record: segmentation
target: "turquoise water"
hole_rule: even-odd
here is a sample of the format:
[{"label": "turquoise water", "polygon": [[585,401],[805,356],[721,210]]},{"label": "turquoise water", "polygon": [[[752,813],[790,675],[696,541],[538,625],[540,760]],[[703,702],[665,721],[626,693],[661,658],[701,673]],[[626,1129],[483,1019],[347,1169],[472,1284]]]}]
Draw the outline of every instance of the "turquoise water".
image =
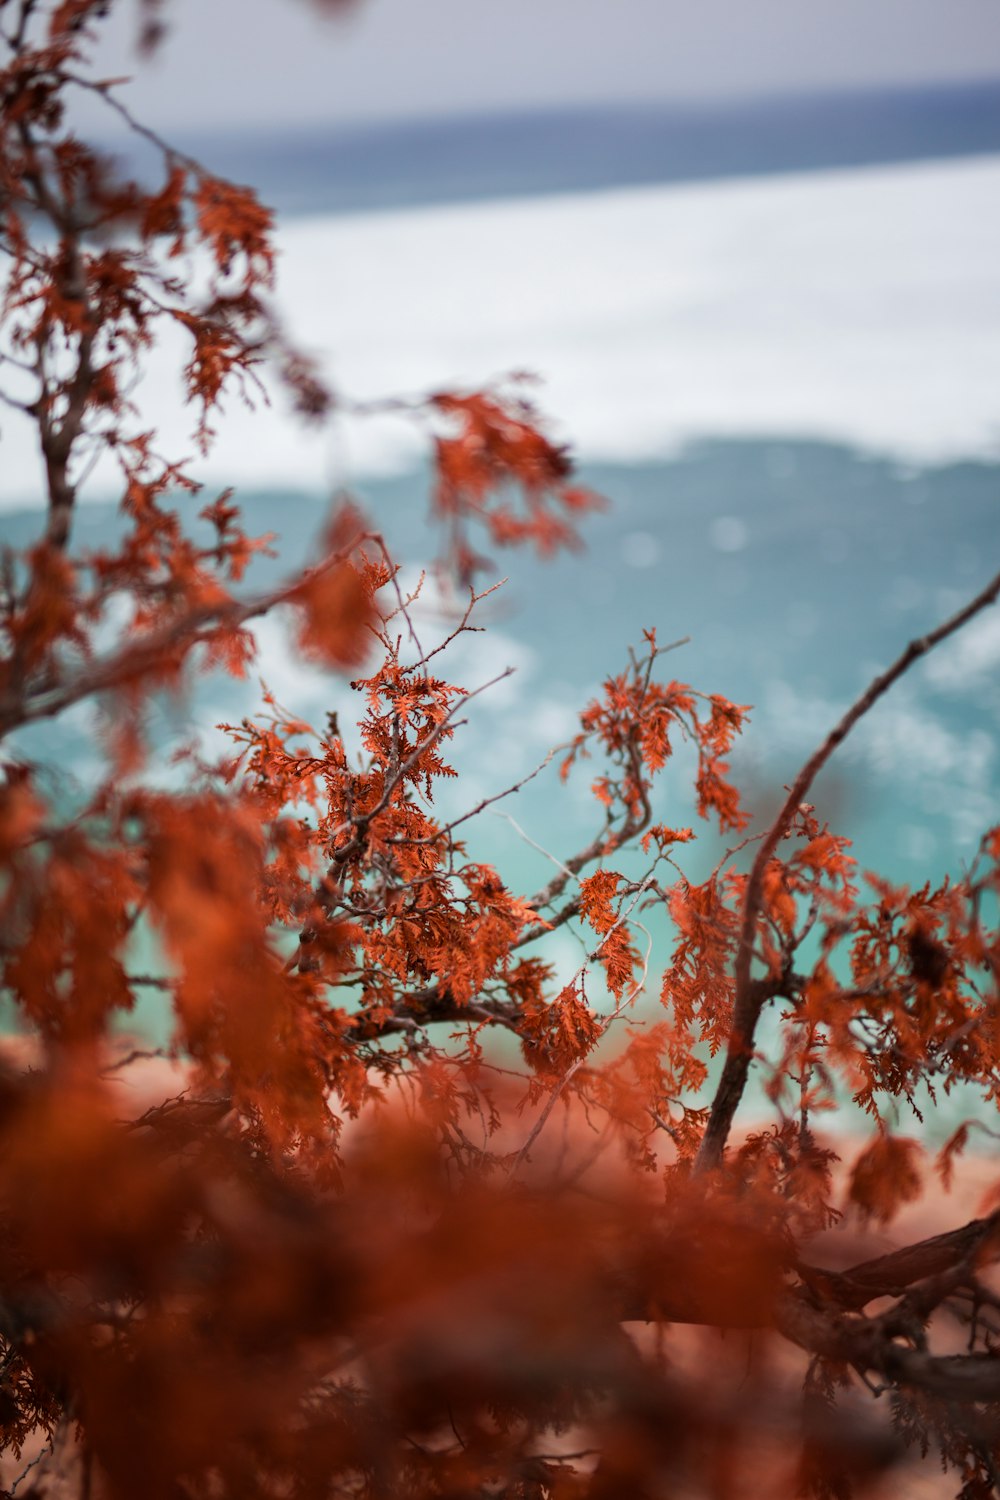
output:
[{"label": "turquoise water", "polygon": [[[1000,465],[976,462],[918,470],[826,443],[719,440],[690,447],[673,460],[654,465],[588,468],[582,477],[608,499],[608,509],[583,527],[584,549],[542,564],[520,552],[496,553],[494,574],[509,580],[479,611],[485,634],[467,637],[453,653],[455,675],[472,687],[511,664],[516,677],[476,701],[454,750],[476,790],[498,791],[573,730],[575,714],[651,625],[663,641],[691,637],[663,666],[672,676],[754,707],[735,765],[752,796],[765,808],[848,703],[902,648],[972,596],[1000,566]],[[915,879],[957,868],[971,854],[979,827],[1000,814],[1000,622],[994,609],[968,636],[912,672],[849,743],[819,786],[820,807],[855,842],[861,859],[898,878]],[[412,571],[433,555],[424,475],[360,485],[358,495]],[[280,560],[261,564],[249,584],[263,583],[308,554],[325,509],[316,498],[273,494],[242,497],[252,527],[280,531]],[[267,627],[259,670],[288,706],[318,718],[334,706],[348,723],[354,699],[342,682],[307,670],[283,651],[281,631]],[[163,705],[150,731],[163,753],[194,725],[206,726],[252,709],[257,686],[213,677],[185,705]],[[587,803],[542,781],[518,794],[517,807],[545,843],[571,850]],[[25,753],[87,776],[80,720],[38,726],[17,741]],[[109,508],[94,506],[82,513],[81,542],[101,544],[118,524]],[[3,517],[2,535],[17,546],[34,534],[36,517],[22,513]],[[509,835],[492,826],[488,840],[505,848]]]},{"label": "turquoise water", "polygon": [[[644,627],[655,626],[661,640],[691,639],[663,662],[665,673],[754,707],[733,767],[753,807],[766,814],[806,756],[878,669],[977,591],[1000,566],[1000,464],[966,463],[916,470],[828,443],[719,440],[690,447],[672,460],[655,465],[590,468],[582,476],[608,498],[608,510],[585,523],[583,551],[542,564],[518,552],[496,556],[496,574],[510,579],[480,610],[485,633],[466,637],[452,650],[452,678],[472,688],[513,664],[515,677],[477,698],[452,748],[462,776],[441,802],[441,812],[459,813],[518,779],[575,730],[575,717],[607,674],[620,671]],[[861,866],[910,883],[962,870],[987,822],[1000,818],[1000,622],[994,609],[965,637],[918,668],[878,707],[818,783],[813,799],[838,832],[851,837]],[[563,787],[553,768],[467,828],[470,852],[499,864],[509,883],[528,894],[552,874],[552,863],[534,844],[563,860],[589,839],[595,826],[588,768]],[[276,621],[263,629],[260,672],[286,706],[320,723],[332,707],[346,725],[358,701],[342,680],[311,671],[297,661]],[[217,678],[199,683],[188,704],[161,704],[149,726],[163,776],[170,749],[197,728],[211,749],[222,745],[211,726],[253,710],[259,687]],[[424,475],[363,484],[358,497],[388,534],[411,573],[432,555]],[[307,555],[325,510],[316,498],[273,494],[243,496],[252,526],[281,532],[280,559],[258,567],[257,583]],[[66,796],[90,778],[85,721],[79,717],[36,728],[18,741],[22,753],[60,765],[59,786]],[[682,750],[662,780],[657,817],[671,824],[691,822],[690,763]],[[97,544],[117,525],[110,509],[84,511],[81,539]],[[695,874],[718,856],[718,841],[707,826],[687,865]],[[16,544],[31,536],[36,521],[23,514],[3,518],[3,536]],[[421,626],[427,640],[446,626],[430,612]]]},{"label": "turquoise water", "polygon": [[[513,664],[515,676],[477,698],[451,747],[460,778],[445,789],[438,811],[452,817],[512,784],[576,729],[576,715],[651,625],[662,640],[691,639],[663,660],[664,673],[754,707],[733,769],[758,817],[765,818],[804,759],[869,680],[906,645],[974,595],[1000,567],[1000,464],[962,463],[917,470],[839,445],[775,440],[703,442],[658,465],[592,467],[582,477],[608,498],[608,510],[585,523],[583,551],[542,564],[519,552],[497,555],[495,575],[509,580],[480,610],[485,632],[463,638],[440,663],[451,680],[473,688]],[[844,747],[811,795],[820,815],[853,841],[860,866],[912,884],[963,870],[985,825],[1000,818],[1000,611],[995,609],[902,681]],[[495,863],[510,886],[529,897],[562,861],[590,840],[599,823],[586,765],[564,786],[553,767],[464,828],[470,856]],[[157,704],[148,724],[155,777],[177,781],[169,753],[193,733],[214,753],[224,742],[213,726],[255,710],[260,686],[219,677],[198,681],[188,701]],[[348,727],[360,703],[343,678],[314,671],[297,659],[278,620],[261,627],[259,671],[285,706],[320,725],[331,708]],[[433,552],[425,474],[360,485],[358,497],[391,540],[412,578]],[[52,766],[53,788],[66,804],[81,795],[97,770],[91,716],[79,711],[17,737],[19,753]],[[316,496],[272,493],[242,496],[251,527],[280,532],[279,559],[258,564],[248,586],[260,585],[309,555],[327,508]],[[691,760],[681,748],[661,779],[654,816],[671,825],[692,823]],[[974,1097],[955,1095],[923,1126],[903,1112],[900,1127],[939,1140],[979,1104]],[[650,994],[655,994],[670,947],[662,912],[644,917],[651,941]],[[701,824],[698,844],[685,848],[684,871],[697,879],[722,851],[715,832]],[[81,542],[105,543],[119,524],[110,506],[81,512]],[[566,929],[545,950],[567,980],[582,959],[581,943]],[[125,1024],[163,1039],[166,1017],[155,994]],[[22,546],[36,533],[37,515],[18,513],[2,518],[3,540]],[[428,609],[419,623],[425,646],[448,628],[448,618]],[[762,1112],[764,1098],[751,1089],[747,1117]],[[157,962],[150,948],[136,959],[144,969]]]},{"label": "turquoise water", "polygon": [[[877,670],[976,592],[1000,566],[1000,461],[913,468],[874,452],[778,435],[754,440],[714,438],[656,462],[591,465],[582,478],[608,497],[608,511],[586,522],[583,551],[541,564],[518,553],[497,555],[482,582],[510,575],[477,616],[486,631],[459,641],[442,664],[451,679],[473,688],[512,664],[516,675],[476,699],[452,749],[461,779],[443,791],[440,812],[453,817],[526,775],[552,746],[573,735],[578,712],[652,625],[662,640],[690,639],[662,664],[666,673],[753,707],[750,726],[734,757],[734,771],[759,817],[766,817],[799,766]],[[638,112],[435,123],[416,133],[394,129],[340,141],[287,137],[266,146],[244,139],[208,153],[220,169],[255,180],[286,216],[309,213],[715,177],[985,151],[1000,142],[1000,94],[991,89],[921,91],[859,100],[797,101],[687,118]],[[984,827],[1000,818],[1000,612],[995,610],[902,682],[848,742],[811,794],[821,816],[852,840],[861,866],[913,884],[963,869]],[[553,768],[467,826],[469,853],[496,863],[510,885],[529,896],[561,861],[589,841],[597,824],[586,767],[565,787]],[[159,702],[150,714],[151,775],[176,780],[169,753],[194,734],[210,754],[223,748],[215,724],[254,711],[259,687],[215,678],[199,682],[187,702]],[[321,676],[296,659],[278,621],[261,626],[259,671],[287,707],[321,724],[331,708],[347,726],[358,702],[342,679]],[[357,494],[414,577],[436,548],[427,526],[428,476],[420,472],[356,484]],[[51,766],[52,787],[64,806],[83,796],[98,770],[93,715],[84,707],[18,738],[19,753]],[[279,560],[259,565],[247,585],[261,584],[307,557],[326,510],[322,497],[275,490],[240,495],[253,529],[281,532]],[[691,762],[682,749],[660,782],[656,818],[674,825],[691,822]],[[119,524],[111,507],[91,505],[78,515],[80,545],[106,545]],[[20,547],[37,535],[37,512],[0,515],[0,540]],[[719,857],[718,839],[707,827],[684,863],[695,878]],[[905,334],[906,320],[886,332],[875,320],[872,350]],[[420,621],[425,642],[448,626],[429,608]],[[557,943],[558,962],[572,968],[578,953],[569,934]],[[847,264],[845,285],[861,295],[865,276]],[[138,1020],[154,1032],[162,1023],[152,1002]],[[662,927],[656,934],[653,974],[667,948]],[[963,280],[948,307],[979,293]],[[975,379],[965,359],[955,378]],[[732,296],[750,295],[737,276]],[[832,289],[819,288],[819,311]]]}]

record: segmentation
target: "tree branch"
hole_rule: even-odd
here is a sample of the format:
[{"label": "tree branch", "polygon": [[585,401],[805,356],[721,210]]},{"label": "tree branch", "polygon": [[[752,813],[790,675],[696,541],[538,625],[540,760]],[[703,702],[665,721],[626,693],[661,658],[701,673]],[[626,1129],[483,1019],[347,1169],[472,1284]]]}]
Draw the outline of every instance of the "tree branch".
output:
[{"label": "tree branch", "polygon": [[80,701],[131,683],[205,642],[213,631],[222,628],[234,629],[280,605],[290,603],[308,581],[343,562],[367,535],[359,535],[343,550],[325,560],[319,567],[270,591],[243,600],[229,599],[197,607],[158,629],[152,630],[137,642],[90,660],[66,682],[27,693],[9,693],[0,700],[0,737],[26,724],[55,716]]},{"label": "tree branch", "polygon": [[735,994],[733,1024],[723,1067],[696,1162],[696,1171],[706,1171],[720,1164],[735,1114],[743,1095],[751,1061],[756,1028],[764,1001],[750,979],[755,932],[763,901],[764,877],[769,862],[815,778],[855,725],[916,661],[958,630],[1000,596],[1000,573],[973,600],[927,635],[911,641],[894,663],[871,682],[801,769],[756,854],[745,891],[735,969]]},{"label": "tree branch", "polygon": [[911,1285],[928,1277],[939,1275],[970,1259],[992,1239],[1000,1236],[1000,1209],[985,1218],[973,1220],[961,1227],[862,1263],[846,1271],[834,1272],[802,1263],[798,1267],[799,1274],[809,1286],[843,1310],[859,1310],[878,1297],[898,1295]]}]

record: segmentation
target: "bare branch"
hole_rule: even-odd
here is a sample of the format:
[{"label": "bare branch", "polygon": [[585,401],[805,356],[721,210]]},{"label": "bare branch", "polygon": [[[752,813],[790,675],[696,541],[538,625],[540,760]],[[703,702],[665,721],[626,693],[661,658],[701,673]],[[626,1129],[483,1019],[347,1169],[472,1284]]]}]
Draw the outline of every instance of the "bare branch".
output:
[{"label": "bare branch", "polygon": [[756,1027],[766,996],[752,983],[751,972],[755,932],[762,905],[765,873],[769,862],[819,772],[854,726],[914,663],[996,601],[1000,593],[1000,573],[974,599],[930,633],[911,642],[891,666],[874,679],[803,766],[757,852],[746,886],[736,961],[733,1025],[724,1063],[696,1164],[696,1170],[708,1170],[720,1164],[733,1120],[743,1094],[752,1056]]},{"label": "bare branch", "polygon": [[967,1261],[1000,1232],[1000,1210],[985,1218],[973,1220],[963,1226],[860,1264],[846,1271],[834,1272],[800,1263],[798,1270],[808,1285],[816,1288],[825,1299],[846,1310],[859,1310],[876,1298],[901,1294],[906,1288],[926,1278],[939,1275]]},{"label": "bare branch", "polygon": [[221,628],[234,629],[280,605],[290,602],[308,581],[342,563],[366,537],[360,534],[346,548],[325,560],[319,567],[276,588],[243,600],[230,599],[212,603],[187,611],[184,615],[120,649],[98,657],[83,665],[67,682],[24,694],[9,694],[0,700],[0,737],[23,725],[55,716],[79,701],[132,683],[207,641],[213,632]]}]

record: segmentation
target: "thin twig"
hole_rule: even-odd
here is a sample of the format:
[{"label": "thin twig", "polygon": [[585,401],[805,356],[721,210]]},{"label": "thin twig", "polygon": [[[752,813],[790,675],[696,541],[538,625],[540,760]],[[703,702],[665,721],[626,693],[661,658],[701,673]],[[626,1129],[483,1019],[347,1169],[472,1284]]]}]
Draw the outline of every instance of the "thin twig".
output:
[{"label": "thin twig", "polygon": [[736,961],[733,1023],[726,1058],[696,1162],[696,1170],[703,1171],[719,1165],[736,1112],[742,1097],[752,1057],[757,1022],[767,997],[750,979],[755,934],[763,900],[764,878],[769,861],[819,772],[856,724],[915,662],[957,631],[1000,596],[1000,573],[969,603],[927,635],[911,641],[894,663],[872,681],[800,770],[756,855],[746,886]]},{"label": "thin twig", "polygon": [[294,599],[306,584],[340,564],[371,534],[359,533],[347,546],[304,575],[300,575],[274,589],[242,600],[232,599],[200,606],[119,650],[94,658],[64,683],[28,694],[9,694],[0,703],[0,734],[39,720],[55,716],[81,700],[120,687],[157,668],[174,653],[188,651],[207,640],[213,631],[223,628],[234,629]]},{"label": "thin twig", "polygon": [[560,1076],[552,1090],[546,1103],[527,1138],[513,1160],[508,1170],[508,1177],[512,1179],[528,1156],[532,1147],[542,1132],[558,1100],[567,1086],[585,1061],[585,1056],[581,1056]]},{"label": "thin twig", "polygon": [[28,1474],[46,1458],[52,1455],[54,1451],[54,1434],[50,1434],[46,1443],[35,1458],[31,1461],[10,1485],[9,1494],[13,1496]]}]

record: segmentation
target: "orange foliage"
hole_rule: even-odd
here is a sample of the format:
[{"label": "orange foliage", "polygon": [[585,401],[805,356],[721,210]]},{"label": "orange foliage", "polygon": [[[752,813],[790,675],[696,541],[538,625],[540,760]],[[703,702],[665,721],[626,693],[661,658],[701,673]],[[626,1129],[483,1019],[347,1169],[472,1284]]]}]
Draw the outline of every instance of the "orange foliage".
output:
[{"label": "orange foliage", "polygon": [[[425,651],[388,542],[352,508],[335,513],[314,566],[262,595],[241,592],[247,566],[271,539],[248,535],[230,491],[200,510],[211,536],[187,525],[196,482],[137,425],[125,394],[160,331],[180,326],[194,443],[207,446],[225,393],[254,394],[263,361],[285,379],[302,414],[321,419],[333,398],[270,316],[271,217],[255,198],[163,144],[162,186],[123,181],[63,120],[69,80],[115,106],[113,88],[85,72],[103,2],[72,0],[54,7],[9,6],[0,160],[5,267],[0,359],[34,385],[29,399],[3,392],[37,432],[47,510],[38,543],[0,569],[0,735],[97,701],[111,707],[107,765],[69,812],[12,741],[0,782],[0,980],[23,1043],[0,1067],[0,1440],[19,1496],[53,1494],[72,1471],[82,1497],[621,1497],[849,1494],[933,1437],[967,1500],[991,1493],[1000,1464],[997,1298],[988,1276],[1000,1244],[998,1212],[881,1257],[861,1254],[865,1221],[887,1222],[919,1193],[926,1166],[919,1144],[891,1133],[895,1109],[963,1081],[993,1109],[1000,1094],[999,828],[986,831],[976,863],[959,880],[913,891],[855,874],[846,839],[819,823],[806,799],[813,779],[856,721],[915,659],[998,598],[1000,579],[877,679],[800,772],[781,811],[694,880],[682,865],[696,831],[658,821],[662,781],[680,738],[696,756],[691,815],[739,838],[750,826],[726,761],[748,710],[665,676],[654,630],[604,684],[560,754],[562,779],[593,759],[594,834],[539,892],[521,893],[467,851],[461,830],[488,802],[446,822],[434,804],[470,692],[444,676],[448,646],[474,625],[477,526],[494,545],[572,546],[594,501],[518,390],[430,394],[441,571],[470,590],[445,642]],[[354,671],[359,751],[347,749],[336,716],[315,730],[265,696],[260,714],[229,728],[233,750],[217,767],[189,758],[180,790],[148,773],[143,717],[153,695],[216,666],[242,676],[255,649],[250,622],[279,608],[290,612],[301,653],[323,669]],[[114,1024],[152,989],[172,1025],[164,1065],[183,1091],[128,1108],[129,1064]],[[113,549],[88,552],[73,537],[79,456],[99,449],[118,466],[123,530]],[[852,1099],[870,1122],[842,1207],[817,1121]],[[759,1077],[773,1118],[735,1135],[749,1076]],[[577,973],[558,973],[548,935],[566,926],[583,941]],[[670,935],[665,962],[637,937],[650,910]],[[968,1120],[940,1153],[943,1177],[983,1121]],[[892,1391],[892,1423],[858,1408],[872,1388]],[[208,288],[188,280],[186,251],[203,248]]]},{"label": "orange foliage", "polygon": [[865,1214],[874,1216],[887,1223],[903,1205],[919,1197],[922,1185],[918,1165],[920,1154],[919,1144],[912,1140],[901,1139],[885,1134],[875,1139],[858,1158],[851,1173],[850,1196]]}]

